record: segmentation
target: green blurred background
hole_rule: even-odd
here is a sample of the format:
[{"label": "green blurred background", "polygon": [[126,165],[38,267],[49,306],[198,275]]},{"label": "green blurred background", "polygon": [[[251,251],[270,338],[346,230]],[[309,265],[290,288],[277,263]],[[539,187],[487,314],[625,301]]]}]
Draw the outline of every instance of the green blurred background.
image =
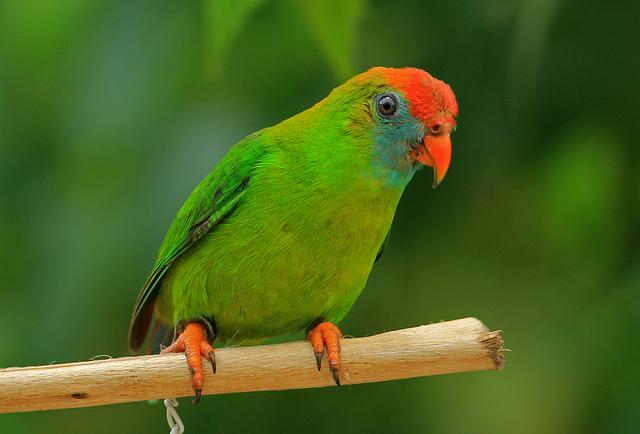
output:
[{"label": "green blurred background", "polygon": [[[363,335],[446,319],[477,315],[490,327],[503,329],[508,349],[506,369],[500,373],[472,373],[327,389],[206,397],[198,408],[184,403],[179,409],[190,433],[276,432],[281,433],[639,433],[640,427],[640,162],[638,1],[603,3],[553,0],[379,1],[176,1],[0,0],[0,367],[83,360],[99,354],[124,355],[130,311],[172,217],[190,191],[237,139],[307,108],[348,77],[374,66],[418,66],[453,85],[461,110],[451,170],[443,185],[433,192],[430,173],[423,171],[410,185],[398,209],[389,246],[358,303],[342,325],[349,334]],[[120,433],[167,432],[163,406],[143,402],[116,406],[0,416],[2,433]]]}]

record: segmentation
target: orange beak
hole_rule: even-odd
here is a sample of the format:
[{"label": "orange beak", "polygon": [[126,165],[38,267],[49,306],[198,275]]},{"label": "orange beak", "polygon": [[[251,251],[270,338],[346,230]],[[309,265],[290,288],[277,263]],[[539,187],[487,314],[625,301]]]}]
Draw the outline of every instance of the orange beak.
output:
[{"label": "orange beak", "polygon": [[434,179],[433,188],[435,188],[441,183],[445,176],[449,167],[451,158],[451,142],[449,134],[441,134],[439,135],[426,135],[422,143],[412,150],[411,157],[415,160],[427,166],[434,168]]}]

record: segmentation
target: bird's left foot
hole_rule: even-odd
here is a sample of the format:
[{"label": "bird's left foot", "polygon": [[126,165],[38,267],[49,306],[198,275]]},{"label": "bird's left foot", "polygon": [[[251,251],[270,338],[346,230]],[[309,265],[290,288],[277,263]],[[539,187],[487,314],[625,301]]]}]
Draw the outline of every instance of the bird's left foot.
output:
[{"label": "bird's left foot", "polygon": [[329,361],[329,367],[336,385],[340,385],[339,371],[340,367],[340,340],[344,335],[337,326],[330,322],[322,322],[310,330],[308,334],[307,339],[312,345],[316,359],[318,371],[321,369],[321,364],[325,348],[326,348]]},{"label": "bird's left foot", "polygon": [[195,395],[193,402],[196,405],[200,400],[204,383],[204,378],[202,364],[202,359],[205,358],[210,362],[214,373],[216,372],[216,366],[214,350],[208,340],[213,340],[212,332],[208,323],[203,323],[196,321],[191,322],[187,322],[182,331],[177,338],[172,344],[161,351],[161,354],[170,353],[184,353],[187,359],[187,363],[192,376],[192,385]]}]

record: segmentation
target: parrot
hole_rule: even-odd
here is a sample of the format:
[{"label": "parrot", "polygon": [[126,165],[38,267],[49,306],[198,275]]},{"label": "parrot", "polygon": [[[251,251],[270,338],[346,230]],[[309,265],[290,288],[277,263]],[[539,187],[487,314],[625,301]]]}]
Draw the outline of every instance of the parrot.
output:
[{"label": "parrot", "polygon": [[353,77],[330,92],[328,96],[310,108],[283,121],[252,134],[236,143],[186,199],[170,226],[159,249],[158,257],[136,300],[129,329],[129,349],[136,353],[148,338],[159,343],[162,353],[185,353],[196,403],[200,400],[204,383],[204,361],[216,372],[214,344],[253,345],[274,338],[304,332],[312,348],[319,371],[325,354],[335,384],[340,385],[340,341],[344,336],[337,324],[345,317],[364,288],[371,270],[385,249],[394,215],[403,191],[416,172],[425,166],[433,168],[434,188],[443,181],[451,161],[451,135],[457,126],[458,106],[452,87],[421,69],[376,67]]}]

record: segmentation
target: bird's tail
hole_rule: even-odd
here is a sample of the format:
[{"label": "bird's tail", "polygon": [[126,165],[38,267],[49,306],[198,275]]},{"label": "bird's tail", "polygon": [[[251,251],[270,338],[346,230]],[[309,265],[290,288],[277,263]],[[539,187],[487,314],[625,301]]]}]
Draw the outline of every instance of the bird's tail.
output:
[{"label": "bird's tail", "polygon": [[167,324],[162,322],[157,318],[153,329],[151,333],[151,337],[147,349],[146,354],[157,354],[165,347],[169,346],[173,342],[175,333],[175,328]]}]

